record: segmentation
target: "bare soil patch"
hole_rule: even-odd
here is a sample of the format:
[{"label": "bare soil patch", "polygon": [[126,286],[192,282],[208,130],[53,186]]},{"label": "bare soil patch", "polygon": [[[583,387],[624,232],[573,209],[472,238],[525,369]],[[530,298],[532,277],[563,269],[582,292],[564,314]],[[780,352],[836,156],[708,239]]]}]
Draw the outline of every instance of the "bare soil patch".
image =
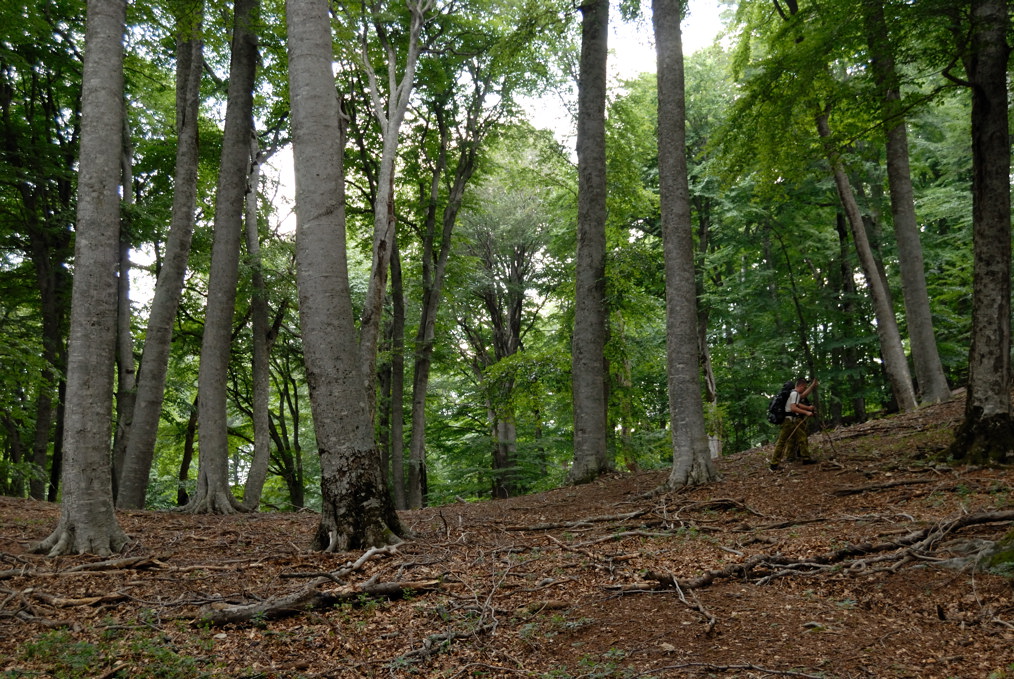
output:
[{"label": "bare soil patch", "polygon": [[[909,414],[810,435],[821,462],[768,472],[765,448],[730,455],[718,461],[721,482],[676,493],[650,494],[667,478],[666,470],[616,474],[591,484],[501,501],[463,503],[402,513],[413,537],[389,553],[324,555],[307,550],[318,517],[313,513],[200,516],[144,511],[120,512],[118,518],[135,543],[114,561],[87,556],[52,559],[26,553],[25,546],[50,534],[58,518],[58,506],[39,502],[0,498],[0,677],[878,677],[1014,677],[1014,588],[1012,579],[950,564],[1011,530],[1011,470],[945,466],[932,459],[948,442],[963,405],[960,399]],[[253,610],[244,622],[218,623],[222,617]]]}]

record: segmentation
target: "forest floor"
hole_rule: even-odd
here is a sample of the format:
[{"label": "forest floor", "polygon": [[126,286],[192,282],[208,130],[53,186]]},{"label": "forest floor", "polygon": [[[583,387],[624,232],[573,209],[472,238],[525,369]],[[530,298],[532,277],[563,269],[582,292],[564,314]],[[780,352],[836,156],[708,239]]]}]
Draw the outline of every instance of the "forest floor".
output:
[{"label": "forest floor", "polygon": [[412,537],[391,551],[327,555],[307,550],[318,518],[312,513],[199,516],[153,511],[118,512],[118,520],[135,542],[114,560],[85,556],[51,559],[27,553],[24,546],[47,536],[55,526],[59,507],[41,502],[0,498],[0,677],[506,677],[637,677],[1014,678],[1014,579],[957,567],[954,563],[1012,528],[1012,470],[946,466],[936,461],[961,413],[963,398],[910,413],[810,435],[820,463],[768,471],[764,447],[729,455],[717,461],[721,481],[673,493],[652,494],[667,478],[667,471],[617,473],[594,483],[501,501],[453,504],[400,514]]}]

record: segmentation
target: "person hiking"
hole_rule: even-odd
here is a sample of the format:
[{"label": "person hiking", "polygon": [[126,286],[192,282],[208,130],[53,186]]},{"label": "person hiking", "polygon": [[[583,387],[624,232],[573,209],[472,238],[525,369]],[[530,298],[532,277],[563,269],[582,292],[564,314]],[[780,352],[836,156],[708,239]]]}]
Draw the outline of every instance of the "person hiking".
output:
[{"label": "person hiking", "polygon": [[804,464],[809,464],[815,461],[810,457],[808,446],[808,436],[805,425],[806,418],[815,414],[815,408],[803,401],[819,383],[815,378],[809,385],[805,379],[801,378],[796,380],[795,387],[789,394],[785,408],[786,416],[783,421],[774,450],[769,460],[769,469],[773,471],[778,469],[782,460],[799,461]]}]

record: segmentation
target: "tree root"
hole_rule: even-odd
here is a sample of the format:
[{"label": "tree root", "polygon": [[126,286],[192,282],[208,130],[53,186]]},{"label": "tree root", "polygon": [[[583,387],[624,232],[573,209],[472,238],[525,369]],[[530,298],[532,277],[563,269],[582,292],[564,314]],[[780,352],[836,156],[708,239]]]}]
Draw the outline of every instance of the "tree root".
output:
[{"label": "tree root", "polygon": [[[860,571],[877,562],[896,561],[899,567],[908,561],[927,558],[925,552],[933,550],[945,536],[961,528],[979,524],[1014,521],[1014,509],[963,515],[936,524],[922,530],[911,532],[895,541],[879,543],[862,543],[848,546],[802,560],[793,560],[778,554],[760,554],[752,556],[742,562],[731,564],[721,569],[710,570],[697,577],[683,581],[677,580],[672,574],[649,572],[644,577],[664,588],[691,590],[706,587],[721,579],[742,578],[756,578],[756,584],[766,584],[777,578],[791,575],[808,574],[844,566],[845,570]],[[878,559],[855,559],[848,563],[848,558],[889,551],[896,552]],[[635,587],[653,589],[649,583],[638,583]]]}]

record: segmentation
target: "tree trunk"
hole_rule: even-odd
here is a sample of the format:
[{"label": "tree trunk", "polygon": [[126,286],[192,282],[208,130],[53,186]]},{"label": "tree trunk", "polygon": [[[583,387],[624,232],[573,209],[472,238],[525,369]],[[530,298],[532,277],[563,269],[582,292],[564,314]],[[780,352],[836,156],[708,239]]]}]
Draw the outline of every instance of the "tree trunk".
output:
[{"label": "tree trunk", "polygon": [[659,186],[661,224],[665,257],[668,394],[673,452],[673,466],[666,485],[671,488],[710,482],[716,478],[706,433],[701,392],[697,325],[698,321],[693,240],[686,155],[684,72],[680,23],[681,11],[679,0],[653,0],[652,9],[657,56]]},{"label": "tree trunk", "polygon": [[921,402],[927,404],[948,400],[950,392],[937,348],[929,302],[910,171],[906,125],[892,46],[888,33],[882,0],[862,2],[874,76],[881,93],[882,117],[886,135],[887,171],[908,331],[914,368]]},{"label": "tree trunk", "polygon": [[250,512],[258,510],[270,460],[269,401],[269,346],[271,329],[269,324],[267,294],[260,251],[258,220],[258,191],[261,166],[264,160],[257,147],[256,137],[252,135],[250,150],[251,163],[246,198],[245,228],[248,259],[252,272],[251,323],[252,339],[252,410],[254,434],[254,454],[244,488],[243,507]]},{"label": "tree trunk", "polygon": [[821,113],[816,119],[819,135],[825,142],[827,155],[834,177],[838,193],[850,225],[855,245],[873,303],[877,322],[877,329],[884,366],[895,399],[901,412],[914,409],[917,404],[908,366],[890,297],[881,277],[864,227],[862,217],[840,159],[830,145],[831,133],[826,113]]},{"label": "tree trunk", "polygon": [[199,399],[199,461],[197,490],[185,510],[194,513],[230,513],[242,507],[230,492],[228,474],[229,446],[227,426],[227,385],[232,329],[238,280],[240,246],[243,232],[244,203],[250,158],[249,145],[253,129],[252,106],[258,49],[254,29],[259,7],[258,0],[235,0],[234,25],[227,106],[216,201],[211,266],[198,381]]},{"label": "tree trunk", "polygon": [[[375,117],[380,127],[382,142],[381,159],[377,181],[377,194],[374,206],[374,229],[371,273],[360,328],[360,347],[370,409],[372,414],[375,388],[376,362],[388,268],[396,232],[393,206],[395,169],[401,129],[415,83],[415,68],[418,61],[420,33],[425,19],[424,12],[433,5],[427,0],[412,0],[408,3],[411,19],[403,72],[399,81],[397,72],[399,63],[393,45],[388,42],[386,33],[381,33],[380,37],[388,57],[387,65],[389,90],[385,105],[365,45],[362,46],[362,61],[366,68]],[[377,17],[368,17],[366,21],[375,21]]]},{"label": "tree trunk", "polygon": [[345,246],[343,136],[332,72],[332,42],[327,3],[322,0],[287,0],[289,73],[296,186],[296,260],[306,373],[321,464],[322,514],[312,547],[319,550],[340,551],[396,543],[401,528],[380,470],[360,353],[356,341]]},{"label": "tree trunk", "polygon": [[182,291],[195,221],[198,166],[198,128],[200,75],[203,64],[203,45],[199,35],[203,3],[194,2],[194,13],[178,16],[176,106],[177,146],[171,224],[164,257],[156,281],[137,380],[134,410],[125,445],[124,459],[116,496],[117,506],[123,508],[143,508],[154,451],[164,394],[173,327]]},{"label": "tree trunk", "polygon": [[199,399],[196,397],[190,408],[190,413],[185,429],[183,454],[177,476],[177,507],[185,507],[189,502],[190,497],[185,485],[189,478],[189,471],[194,455],[197,430]]},{"label": "tree trunk", "polygon": [[[845,216],[839,211],[836,215],[836,232],[838,236],[839,249],[838,286],[840,307],[844,323],[843,337],[855,337],[857,332],[855,320],[857,313],[855,297],[856,293],[854,270],[848,255],[848,228]],[[854,344],[849,343],[840,349],[842,360],[841,372],[849,376],[847,390],[851,395],[851,405],[855,421],[861,422],[866,420],[863,375],[859,365],[858,353]]]},{"label": "tree trunk", "polygon": [[491,411],[491,415],[493,446],[493,474],[492,497],[503,499],[518,495],[521,491],[518,479],[517,460],[517,432],[513,413],[502,413],[496,414]]},{"label": "tree trunk", "polygon": [[82,120],[74,276],[69,343],[65,426],[63,492],[59,523],[53,533],[31,549],[54,556],[74,553],[104,555],[117,552],[128,542],[114,515],[109,459],[116,338],[116,274],[119,239],[119,188],[123,122],[123,44],[126,6],[124,0],[92,0],[88,2],[82,88]]},{"label": "tree trunk", "polygon": [[607,434],[607,371],[605,355],[607,336],[607,310],[605,298],[605,246],[606,195],[605,112],[606,95],[609,0],[589,0],[580,6],[582,14],[582,32],[578,97],[578,112],[576,149],[578,160],[578,227],[576,253],[574,323],[572,343],[572,376],[574,432],[574,461],[567,480],[572,483],[584,483],[593,480],[610,467]]},{"label": "tree trunk", "polygon": [[1014,457],[1014,427],[1010,407],[1010,369],[1011,329],[1010,322],[1011,266],[1010,145],[1007,88],[1007,63],[1010,49],[1006,41],[1009,19],[1006,0],[972,0],[972,45],[968,76],[972,86],[973,216],[974,269],[973,284],[972,337],[969,361],[969,376],[964,419],[949,450],[950,457],[971,463],[1010,462]]},{"label": "tree trunk", "polygon": [[405,366],[404,341],[406,315],[400,253],[395,239],[391,263],[392,326],[390,397],[390,435],[391,485],[393,489],[395,506],[399,509],[407,508],[404,467],[404,372]]},{"label": "tree trunk", "polygon": [[[475,124],[478,112],[470,109],[469,123],[466,127],[467,137],[458,140],[462,147],[443,213],[439,218],[437,208],[441,191],[441,183],[447,167],[447,153],[451,140],[450,129],[442,106],[438,102],[435,113],[440,141],[437,160],[431,169],[430,190],[423,237],[422,274],[422,299],[420,321],[415,339],[413,358],[413,373],[407,502],[409,508],[419,508],[425,505],[427,492],[425,463],[426,399],[434,345],[436,317],[441,302],[447,262],[452,246],[451,239],[466,187],[474,172],[476,158],[481,141],[488,129]],[[472,105],[481,109],[485,97],[477,96],[472,98]]]},{"label": "tree trunk", "polygon": [[[131,244],[128,229],[121,227],[118,276],[117,359],[116,425],[112,451],[112,476],[114,499],[117,492],[118,479],[122,468],[125,452],[126,438],[133,415],[136,392],[136,366],[132,328],[132,312],[130,296],[130,283],[131,263],[130,258]],[[128,227],[129,209],[134,204],[132,173],[133,158],[126,110],[124,116],[124,145],[121,156],[122,192],[125,215],[122,224]]]}]

